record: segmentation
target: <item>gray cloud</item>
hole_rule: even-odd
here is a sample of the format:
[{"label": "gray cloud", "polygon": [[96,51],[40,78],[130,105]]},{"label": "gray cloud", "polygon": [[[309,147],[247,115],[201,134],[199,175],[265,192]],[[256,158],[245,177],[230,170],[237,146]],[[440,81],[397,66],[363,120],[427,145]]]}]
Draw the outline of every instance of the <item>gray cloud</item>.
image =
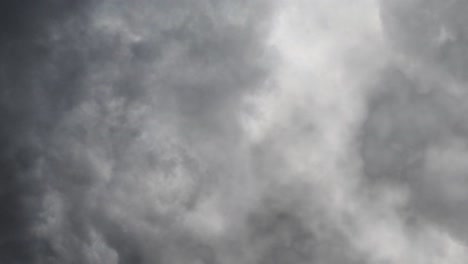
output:
[{"label": "gray cloud", "polygon": [[[46,161],[42,168],[42,173],[50,184],[45,199],[45,221],[37,227],[37,233],[46,237],[57,257],[47,261],[65,262],[102,263],[186,263],[196,261],[211,263],[220,261],[214,251],[215,238],[221,236],[230,221],[242,221],[248,199],[235,192],[246,186],[250,177],[244,163],[241,129],[238,122],[244,94],[255,91],[263,79],[267,68],[262,60],[266,55],[262,49],[263,19],[258,16],[268,13],[268,6],[243,3],[202,3],[141,1],[131,6],[124,2],[109,2],[94,7],[89,18],[88,39],[80,39],[80,47],[89,63],[81,80],[83,88],[87,90],[85,97],[58,122],[53,131],[53,139],[46,152]],[[233,215],[230,219],[219,210]],[[214,224],[220,226],[212,232]]]},{"label": "gray cloud", "polygon": [[10,263],[320,263],[464,263],[467,257],[465,220],[466,150],[463,100],[465,95],[463,2],[459,1],[385,1],[361,0],[348,3],[339,0],[295,1],[220,1],[108,0],[97,3],[85,2],[2,3],[0,97],[4,125],[0,127],[2,172],[0,192],[0,263]]},{"label": "gray cloud", "polygon": [[[140,1],[132,5],[122,1],[109,1],[88,6],[53,3],[35,4],[5,4],[5,28],[2,32],[3,45],[2,106],[6,111],[6,123],[2,132],[5,147],[2,156],[6,176],[2,193],[2,210],[4,214],[2,246],[2,263],[118,263],[187,262],[197,258],[215,261],[210,238],[200,239],[192,230],[190,217],[199,218],[199,225],[209,226],[203,215],[197,216],[198,204],[217,191],[214,186],[226,189],[231,185],[248,179],[242,156],[242,139],[238,116],[243,107],[242,97],[258,88],[268,68],[263,61],[268,56],[261,47],[270,8],[262,2],[251,3],[160,1]],[[213,210],[220,206],[234,206],[221,201]],[[194,216],[186,215],[193,210]]]},{"label": "gray cloud", "polygon": [[380,74],[380,78],[375,85],[376,89],[370,101],[369,115],[364,125],[362,152],[364,160],[364,169],[372,182],[402,186],[410,189],[410,200],[408,206],[414,217],[430,222],[466,243],[468,233],[464,224],[466,220],[466,176],[466,169],[463,164],[467,132],[465,122],[466,110],[463,103],[466,99],[465,46],[465,24],[463,11],[468,6],[462,1],[448,1],[443,3],[435,1],[390,1],[382,3],[381,11],[384,28],[388,41],[392,44],[395,58]]}]

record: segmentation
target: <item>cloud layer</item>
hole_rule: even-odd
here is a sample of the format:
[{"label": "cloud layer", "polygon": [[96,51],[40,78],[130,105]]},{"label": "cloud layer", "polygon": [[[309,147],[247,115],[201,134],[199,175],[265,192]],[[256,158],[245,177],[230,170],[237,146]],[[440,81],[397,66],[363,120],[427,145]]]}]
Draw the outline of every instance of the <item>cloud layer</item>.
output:
[{"label": "cloud layer", "polygon": [[468,212],[465,110],[465,18],[463,1],[393,1],[360,0],[349,2],[336,0],[292,1],[189,1],[149,0],[64,1],[34,2],[3,1],[1,5],[0,58],[1,155],[0,210],[0,263],[135,263],[225,263],[325,263],[467,263],[468,230],[464,225]]}]

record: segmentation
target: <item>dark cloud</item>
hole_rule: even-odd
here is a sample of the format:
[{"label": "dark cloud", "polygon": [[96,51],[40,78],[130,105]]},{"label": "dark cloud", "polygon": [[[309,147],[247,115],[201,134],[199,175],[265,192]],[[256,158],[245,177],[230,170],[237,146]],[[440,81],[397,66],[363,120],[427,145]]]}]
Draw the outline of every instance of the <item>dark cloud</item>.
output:
[{"label": "dark cloud", "polygon": [[[190,213],[196,215],[200,201],[218,193],[211,185],[227,189],[246,173],[242,159],[240,115],[243,110],[243,98],[260,87],[268,69],[265,60],[268,56],[263,47],[270,5],[262,2],[231,2],[142,1],[130,4],[125,1],[106,1],[92,6],[82,1],[2,2],[1,51],[1,102],[4,124],[1,129],[2,151],[2,209],[0,262],[5,263],[163,263],[189,263],[198,258],[204,263],[216,263],[212,240],[200,238],[190,227]],[[216,205],[229,207],[230,197]],[[200,215],[200,225],[207,225],[204,215]],[[232,178],[223,182],[217,183],[221,177]]]},{"label": "dark cloud", "polygon": [[[0,263],[33,263],[36,259],[37,251],[42,251],[42,243],[33,235],[32,228],[36,221],[40,210],[40,198],[43,191],[41,181],[36,177],[35,168],[41,153],[41,145],[45,143],[52,124],[69,103],[62,103],[63,98],[58,94],[73,92],[73,80],[65,76],[75,70],[78,64],[64,66],[63,76],[49,77],[42,77],[41,74],[50,75],[47,70],[49,62],[53,60],[54,47],[50,40],[48,30],[51,25],[66,21],[72,16],[80,16],[80,10],[85,6],[85,2],[69,1],[44,1],[40,3],[36,1],[3,1],[0,5],[1,20],[0,33],[0,84],[1,90],[0,103],[2,124],[0,130],[1,190],[0,195],[2,218],[0,225]],[[60,87],[60,82],[67,82],[70,86]],[[56,82],[57,86],[48,85],[47,82]],[[72,15],[70,11],[77,12]]]},{"label": "dark cloud", "polygon": [[415,1],[381,1],[381,11],[384,28],[391,43],[412,60],[414,60],[449,75],[453,78],[466,81],[466,65],[468,60],[466,47],[468,30],[467,32],[466,28],[467,19],[464,15],[468,7],[464,1],[448,1],[442,2],[427,0],[417,0]]},{"label": "dark cloud", "polygon": [[0,263],[164,263],[452,263],[454,259],[464,259],[466,251],[455,241],[468,239],[466,200],[466,118],[465,21],[463,1],[382,1],[378,7],[374,1],[361,0],[348,4],[338,1],[229,1],[109,0],[101,1],[3,1],[0,5],[0,114],[4,123],[0,128],[0,164],[2,179],[0,183]]},{"label": "dark cloud", "polygon": [[410,188],[410,200],[408,208],[413,216],[441,227],[466,243],[468,231],[463,223],[467,220],[466,193],[466,167],[463,165],[466,153],[467,130],[466,119],[467,110],[463,103],[466,99],[466,90],[464,86],[466,79],[466,24],[464,12],[468,6],[464,1],[448,1],[444,2],[432,1],[382,1],[381,8],[382,19],[387,39],[393,46],[393,51],[397,57],[381,72],[369,104],[369,115],[364,124],[362,139],[362,151],[365,172],[373,183],[395,185],[399,188]]}]

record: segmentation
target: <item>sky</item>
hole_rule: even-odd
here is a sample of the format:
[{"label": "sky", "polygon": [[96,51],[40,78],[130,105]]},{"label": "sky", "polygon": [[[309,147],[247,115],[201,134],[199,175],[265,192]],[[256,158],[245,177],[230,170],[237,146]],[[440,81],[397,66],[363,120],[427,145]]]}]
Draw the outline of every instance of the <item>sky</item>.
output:
[{"label": "sky", "polygon": [[460,0],[197,0],[111,0],[93,1],[63,0],[23,1],[5,0],[0,2],[0,249],[0,264],[352,264],[468,264],[468,108],[464,104],[468,96],[468,2]]}]

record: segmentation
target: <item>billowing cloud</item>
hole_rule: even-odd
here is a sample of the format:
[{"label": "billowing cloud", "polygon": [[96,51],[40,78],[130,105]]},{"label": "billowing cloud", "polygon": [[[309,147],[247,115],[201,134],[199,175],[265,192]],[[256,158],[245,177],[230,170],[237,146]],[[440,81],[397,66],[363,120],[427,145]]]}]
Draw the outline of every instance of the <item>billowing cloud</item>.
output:
[{"label": "billowing cloud", "polygon": [[466,246],[466,165],[464,89],[464,4],[460,1],[386,1],[366,0],[262,1],[108,0],[97,2],[70,1],[48,1],[21,4],[8,0],[0,5],[3,22],[1,26],[0,104],[5,122],[0,128],[2,165],[0,239],[0,263],[224,263],[465,263],[468,258]]},{"label": "billowing cloud", "polygon": [[464,167],[466,132],[465,118],[466,112],[463,102],[466,98],[465,83],[465,26],[463,11],[468,6],[462,1],[452,1],[441,3],[434,1],[391,1],[381,4],[382,19],[388,42],[392,46],[393,60],[382,73],[370,102],[370,114],[364,126],[362,153],[367,174],[372,180],[409,188],[411,195],[409,208],[418,217],[430,222],[465,243],[468,235],[465,225],[466,217],[466,171]]}]

